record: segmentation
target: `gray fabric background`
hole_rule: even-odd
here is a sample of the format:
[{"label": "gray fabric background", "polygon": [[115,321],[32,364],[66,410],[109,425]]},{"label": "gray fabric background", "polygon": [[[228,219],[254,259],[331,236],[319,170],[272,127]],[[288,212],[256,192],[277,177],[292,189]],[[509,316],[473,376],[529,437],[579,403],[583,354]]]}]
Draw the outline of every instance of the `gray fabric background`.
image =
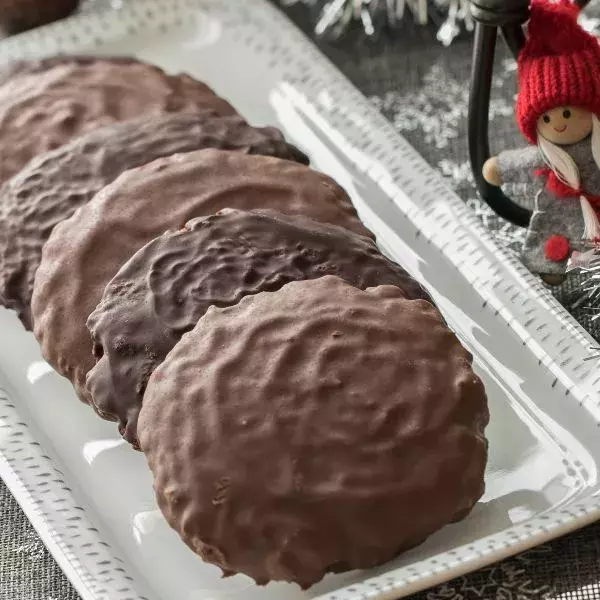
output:
[{"label": "gray fabric background", "polygon": [[[470,69],[470,39],[461,39],[445,50],[436,42],[434,28],[417,28],[407,25],[390,36],[384,36],[375,43],[364,45],[351,35],[336,45],[318,44],[337,65],[384,113],[427,160],[446,175],[449,181],[499,240],[508,247],[518,250],[524,233],[501,222],[477,199],[467,161],[466,132],[466,115]],[[600,600],[600,523],[514,558],[415,596],[419,600],[527,600],[541,598],[551,600]],[[77,595],[54,562],[4,485],[0,482],[0,600],[77,600]],[[514,63],[503,49],[498,55],[490,129],[495,152],[523,144],[512,121],[512,98],[515,91]],[[583,307],[573,311],[572,305],[581,297],[580,281],[571,278],[562,288],[554,290],[555,294],[597,338],[600,331],[590,319],[590,312]],[[297,23],[310,33],[308,9],[302,5],[285,9]],[[108,0],[87,2],[86,10],[92,10]],[[525,190],[514,190],[525,204],[529,200]]]}]

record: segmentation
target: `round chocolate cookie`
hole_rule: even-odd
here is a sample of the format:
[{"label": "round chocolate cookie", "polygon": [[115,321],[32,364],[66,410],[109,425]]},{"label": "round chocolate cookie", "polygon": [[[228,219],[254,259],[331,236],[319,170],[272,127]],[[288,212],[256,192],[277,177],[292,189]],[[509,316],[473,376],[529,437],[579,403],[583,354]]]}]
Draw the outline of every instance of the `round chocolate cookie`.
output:
[{"label": "round chocolate cookie", "polygon": [[0,190],[0,304],[17,311],[19,317],[27,329],[32,329],[30,305],[35,273],[39,264],[43,245],[56,225],[67,218],[125,170],[145,164],[163,156],[205,148],[233,149],[253,154],[271,155],[306,163],[308,158],[293,146],[286,143],[281,133],[273,128],[252,128],[239,116],[222,117],[206,112],[159,115],[151,118],[145,117],[111,125],[92,132],[54,151],[35,158]]},{"label": "round chocolate cookie", "polygon": [[289,216],[273,211],[240,211],[227,209],[216,215],[193,220],[183,230],[168,233],[152,241],[134,255],[106,287],[102,300],[87,322],[94,345],[94,354],[99,361],[87,376],[87,389],[99,414],[118,420],[120,431],[129,442],[137,446],[137,420],[148,378],[186,331],[190,331],[210,306],[226,307],[235,304],[246,295],[275,290],[292,281],[317,278],[332,273],[360,289],[388,283],[400,287],[407,298],[428,298],[427,294],[403,269],[384,258],[370,239],[336,226],[322,224],[303,216]]},{"label": "round chocolate cookie", "polygon": [[10,34],[16,33],[66,17],[76,9],[79,4],[79,0],[0,0],[0,27]]},{"label": "round chocolate cookie", "polygon": [[167,230],[182,228],[189,219],[213,214],[224,208],[252,209],[271,208],[289,214],[304,214],[319,221],[341,225],[360,233],[369,234],[359,220],[347,195],[333,180],[298,163],[279,159],[218,150],[202,150],[160,159],[142,167],[126,172],[96,195],[92,201],[82,207],[70,218],[55,227],[43,250],[41,263],[36,274],[32,304],[35,335],[40,343],[44,357],[62,374],[72,381],[81,400],[90,401],[85,386],[87,373],[94,365],[91,337],[86,327],[86,320],[100,301],[105,287],[127,260],[144,245]]},{"label": "round chocolate cookie", "polygon": [[18,63],[4,72],[0,89],[0,186],[14,175],[36,155],[52,150],[93,129],[116,122],[147,115],[210,109],[222,115],[235,114],[235,110],[205,85],[185,75],[168,76],[157,67],[128,58],[57,57],[38,61]]},{"label": "round chocolate cookie", "polygon": [[227,574],[244,573],[261,585],[273,580],[293,581],[306,588],[320,580],[327,572],[371,568],[420,543],[444,525],[465,517],[483,493],[488,446],[483,433],[489,417],[483,384],[471,369],[471,358],[431,304],[421,300],[406,300],[398,287],[384,286],[362,291],[330,275],[316,280],[290,283],[278,291],[248,296],[231,308],[210,308],[191,333],[187,333],[150,377],[139,419],[140,443],[152,471],[158,503],[168,522],[201,558],[217,565]]}]

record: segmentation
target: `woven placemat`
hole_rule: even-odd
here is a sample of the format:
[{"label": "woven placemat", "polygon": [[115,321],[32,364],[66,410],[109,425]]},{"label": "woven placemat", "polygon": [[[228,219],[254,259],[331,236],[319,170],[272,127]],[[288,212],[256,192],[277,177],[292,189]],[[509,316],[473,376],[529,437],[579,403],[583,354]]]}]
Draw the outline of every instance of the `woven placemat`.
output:
[{"label": "woven placemat", "polygon": [[[318,43],[322,50],[382,111],[408,140],[429,162],[447,176],[449,182],[479,216],[495,237],[517,253],[523,237],[523,231],[503,223],[477,198],[467,160],[466,117],[470,71],[470,42],[468,38],[458,40],[449,48],[442,48],[436,40],[434,28],[416,28],[407,24],[392,36],[383,36],[374,43],[366,43],[352,35],[336,45]],[[511,559],[414,596],[415,600],[600,600],[600,523]],[[78,597],[5,487],[0,482],[0,600],[74,600]],[[514,124],[512,106],[515,89],[514,62],[502,48],[497,57],[490,129],[493,133],[494,151],[523,144]],[[594,336],[599,337],[600,332],[584,309],[572,310],[581,293],[578,279],[571,279],[563,287],[552,289],[555,295]],[[285,9],[291,18],[310,35],[311,29],[308,9],[299,5]],[[95,0],[86,5],[87,11],[109,0]]]}]

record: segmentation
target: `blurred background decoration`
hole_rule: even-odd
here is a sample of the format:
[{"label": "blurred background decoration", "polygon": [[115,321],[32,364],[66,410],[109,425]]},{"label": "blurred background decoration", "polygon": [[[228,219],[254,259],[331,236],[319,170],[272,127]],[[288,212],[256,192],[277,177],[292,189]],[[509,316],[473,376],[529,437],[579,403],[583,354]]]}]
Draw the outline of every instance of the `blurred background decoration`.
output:
[{"label": "blurred background decoration", "polygon": [[353,30],[360,29],[367,38],[375,38],[382,30],[395,28],[405,19],[412,19],[416,24],[423,25],[432,24],[437,27],[437,38],[443,45],[450,45],[455,38],[465,32],[471,32],[474,27],[469,8],[469,0],[281,0],[282,5],[287,6],[300,2],[309,4],[313,14],[314,32],[317,36],[335,40]]}]

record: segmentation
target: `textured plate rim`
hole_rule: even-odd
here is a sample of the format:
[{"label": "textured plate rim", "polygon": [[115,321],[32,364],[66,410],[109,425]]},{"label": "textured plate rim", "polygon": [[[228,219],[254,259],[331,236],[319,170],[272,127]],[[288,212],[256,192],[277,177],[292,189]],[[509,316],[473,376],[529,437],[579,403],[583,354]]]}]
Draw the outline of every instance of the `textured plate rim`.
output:
[{"label": "textured plate rim", "polygon": [[125,563],[112,546],[103,539],[100,529],[96,527],[91,516],[76,500],[76,494],[70,486],[70,482],[63,472],[57,468],[46,447],[38,441],[42,436],[36,435],[35,428],[28,424],[26,416],[19,412],[8,390],[4,389],[0,378],[0,477],[13,495],[47,548],[80,595],[85,600],[149,600],[146,596],[140,594],[134,578],[123,567]]}]

